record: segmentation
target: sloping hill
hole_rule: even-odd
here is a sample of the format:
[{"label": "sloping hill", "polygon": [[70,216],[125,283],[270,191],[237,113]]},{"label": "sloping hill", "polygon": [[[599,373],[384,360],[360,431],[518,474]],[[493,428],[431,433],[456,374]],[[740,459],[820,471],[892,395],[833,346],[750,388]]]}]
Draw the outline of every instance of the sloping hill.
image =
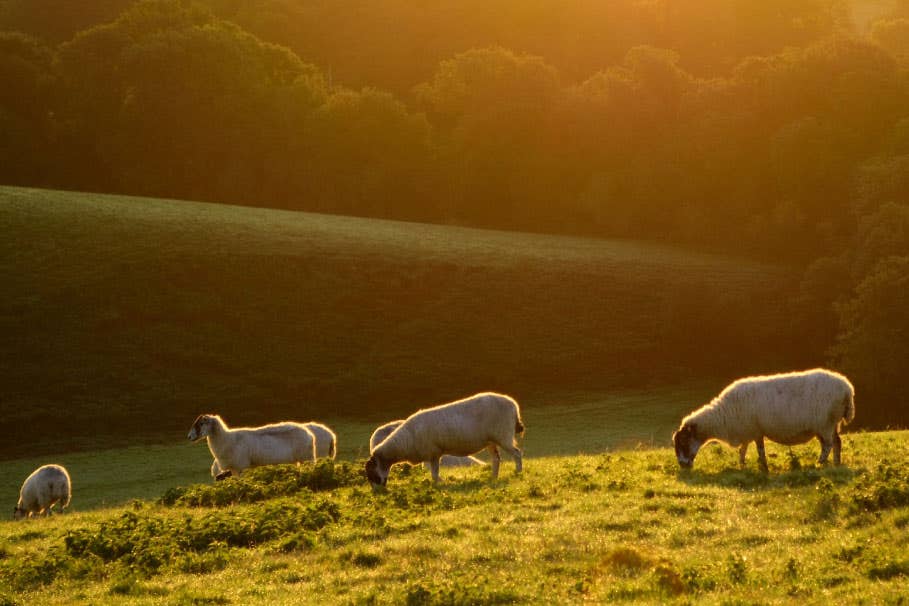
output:
[{"label": "sloping hill", "polygon": [[527,406],[561,403],[577,394],[717,378],[788,367],[801,362],[798,336],[786,324],[785,307],[791,276],[783,269],[753,262],[636,243],[488,231],[186,202],[0,187],[0,383],[0,457],[17,456],[24,441],[30,450],[91,447],[186,428],[197,412],[219,411],[233,424],[259,423],[279,417],[343,416],[379,420],[408,413],[416,407],[487,389],[511,392]]}]

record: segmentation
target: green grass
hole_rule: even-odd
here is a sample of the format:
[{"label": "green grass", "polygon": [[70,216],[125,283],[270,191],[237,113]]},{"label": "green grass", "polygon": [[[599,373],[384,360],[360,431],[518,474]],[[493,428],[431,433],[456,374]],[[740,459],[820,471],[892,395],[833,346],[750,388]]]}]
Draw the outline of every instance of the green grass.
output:
[{"label": "green grass", "polygon": [[[523,446],[528,457],[593,453],[640,446],[669,445],[671,434],[687,411],[707,399],[709,388],[700,389],[688,387],[637,392],[625,392],[603,396],[579,394],[560,400],[556,407],[542,406],[523,410],[523,416],[527,429]],[[53,462],[64,465],[70,473],[74,487],[74,497],[69,511],[82,511],[125,504],[134,499],[154,499],[173,486],[210,481],[211,456],[205,442],[191,443],[185,438],[190,426],[187,422],[187,427],[159,443],[92,451],[73,451],[8,460],[0,466],[0,491],[11,511],[22,482],[37,466]],[[350,461],[368,457],[368,439],[377,424],[338,417],[326,419],[338,435],[338,458]]]},{"label": "green grass", "polygon": [[645,392],[666,386],[706,384],[716,391],[738,375],[817,364],[797,329],[786,322],[786,304],[792,298],[793,272],[753,261],[637,243],[501,232],[175,201],[0,187],[0,397],[0,459],[171,441],[201,412],[219,412],[233,425],[257,424],[278,419],[345,419],[374,423],[406,415],[419,407],[490,389],[516,396],[532,418],[534,408],[560,403],[591,402],[604,393]]},{"label": "green grass", "polygon": [[843,467],[816,467],[817,443],[790,449],[768,443],[770,474],[759,473],[753,453],[745,470],[738,467],[736,450],[706,446],[692,471],[680,471],[669,448],[530,458],[521,476],[515,476],[510,462],[504,463],[499,481],[489,481],[487,469],[444,470],[442,485],[433,487],[424,469],[396,467],[385,491],[372,492],[361,475],[359,462],[266,468],[218,484],[204,483],[166,491],[163,499],[21,522],[0,521],[0,604],[494,604],[607,603],[684,604],[905,603],[909,581],[909,431],[846,434]]}]

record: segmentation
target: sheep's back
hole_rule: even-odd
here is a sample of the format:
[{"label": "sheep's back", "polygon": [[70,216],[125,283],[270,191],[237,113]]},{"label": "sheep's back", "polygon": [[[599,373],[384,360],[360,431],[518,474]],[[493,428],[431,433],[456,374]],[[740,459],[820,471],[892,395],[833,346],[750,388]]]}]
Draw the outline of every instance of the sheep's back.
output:
[{"label": "sheep's back", "polygon": [[[497,439],[514,434],[516,404],[509,398],[495,394],[482,394],[467,399],[419,411],[405,421],[405,425],[415,434],[435,439],[449,449],[457,449],[463,455],[471,454],[482,448],[490,439]],[[453,450],[451,454],[459,454]]]},{"label": "sheep's back", "polygon": [[68,502],[71,490],[71,484],[68,472],[62,467],[58,465],[46,465],[37,469],[28,476],[24,482],[20,492],[20,498],[30,506],[37,505],[38,509],[43,509],[55,501],[64,499]]},{"label": "sheep's back", "polygon": [[237,434],[246,450],[253,465],[258,465],[289,462],[302,459],[308,460],[312,458],[314,439],[312,433],[301,425],[286,424],[282,425],[265,426],[259,429],[237,430]]},{"label": "sheep's back", "polygon": [[717,403],[726,414],[744,424],[753,423],[767,436],[776,441],[784,441],[788,438],[795,439],[807,439],[802,434],[820,429],[824,426],[837,423],[844,413],[843,404],[851,389],[850,385],[838,375],[822,371],[803,372],[742,379],[731,384],[717,399]]}]

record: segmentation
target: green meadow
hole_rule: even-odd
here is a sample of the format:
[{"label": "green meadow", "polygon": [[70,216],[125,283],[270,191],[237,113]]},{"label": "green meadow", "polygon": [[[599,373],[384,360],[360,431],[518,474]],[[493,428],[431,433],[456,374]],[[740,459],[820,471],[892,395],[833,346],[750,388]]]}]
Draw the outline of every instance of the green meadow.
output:
[{"label": "green meadow", "polygon": [[[66,514],[19,522],[0,520],[0,604],[310,604],[839,603],[900,604],[908,594],[909,444],[906,432],[847,433],[843,467],[818,467],[816,442],[790,449],[768,443],[769,475],[758,472],[753,449],[743,470],[732,448],[705,447],[691,472],[679,470],[669,439],[680,418],[742,374],[817,365],[787,313],[796,288],[793,269],[723,255],[622,241],[514,233],[175,201],[4,187],[0,189],[0,319],[3,393],[0,399],[0,494],[11,511],[23,478],[40,463],[61,462],[73,476],[73,502]],[[425,406],[483,390],[501,390],[519,399],[525,424],[525,473],[516,477],[509,459],[495,482],[484,468],[444,470],[436,487],[421,467],[396,466],[386,491],[372,491],[361,472],[370,433],[377,425]],[[258,469],[223,482],[212,483],[208,448],[185,437],[200,412],[218,412],[233,426],[287,419],[326,421],[339,435],[338,461]]]},{"label": "green meadow", "polygon": [[[443,483],[434,487],[423,467],[396,466],[386,490],[372,491],[361,474],[362,460],[262,468],[224,482],[175,485],[155,496],[114,507],[81,509],[91,482],[115,473],[101,470],[111,451],[83,461],[86,475],[92,463],[99,477],[75,477],[74,512],[43,519],[0,522],[0,600],[5,604],[577,604],[583,603],[762,604],[816,603],[903,604],[909,591],[909,450],[906,431],[845,434],[843,467],[817,467],[817,444],[789,448],[768,444],[770,474],[759,473],[752,454],[745,469],[739,469],[735,450],[718,446],[705,448],[692,471],[680,471],[670,448],[619,450],[569,456],[528,457],[524,473],[516,477],[512,463],[504,461],[499,480],[490,481],[487,468],[443,470]],[[184,463],[205,465],[205,458],[174,447],[149,453],[149,464],[184,451]],[[523,440],[527,451],[545,430],[539,427]]]},{"label": "green meadow", "polygon": [[[0,187],[0,350],[3,393],[0,402],[0,459],[180,440],[198,413],[219,412],[230,425],[256,425],[282,418],[375,424],[407,415],[420,407],[492,389],[514,395],[532,418],[537,407],[585,405],[621,393],[666,394],[663,406],[674,415],[695,403],[659,388],[697,387],[705,398],[739,375],[820,364],[812,349],[787,314],[798,280],[793,269],[732,257],[627,241],[526,234],[179,201]],[[647,442],[670,426],[663,424],[632,439]],[[616,427],[612,418],[603,423],[605,435]]]}]

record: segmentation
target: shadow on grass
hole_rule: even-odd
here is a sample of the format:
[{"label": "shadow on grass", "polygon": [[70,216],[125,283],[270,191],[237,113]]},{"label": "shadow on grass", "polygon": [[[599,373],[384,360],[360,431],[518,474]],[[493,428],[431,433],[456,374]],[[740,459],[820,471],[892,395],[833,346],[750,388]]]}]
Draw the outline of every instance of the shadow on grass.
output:
[{"label": "shadow on grass", "polygon": [[852,482],[860,472],[847,466],[835,466],[829,465],[811,467],[782,471],[773,468],[768,472],[763,472],[756,468],[725,468],[717,471],[681,470],[677,471],[677,480],[690,486],[702,486],[706,485],[740,489],[749,491],[815,485],[824,478],[836,485],[844,485]]}]

